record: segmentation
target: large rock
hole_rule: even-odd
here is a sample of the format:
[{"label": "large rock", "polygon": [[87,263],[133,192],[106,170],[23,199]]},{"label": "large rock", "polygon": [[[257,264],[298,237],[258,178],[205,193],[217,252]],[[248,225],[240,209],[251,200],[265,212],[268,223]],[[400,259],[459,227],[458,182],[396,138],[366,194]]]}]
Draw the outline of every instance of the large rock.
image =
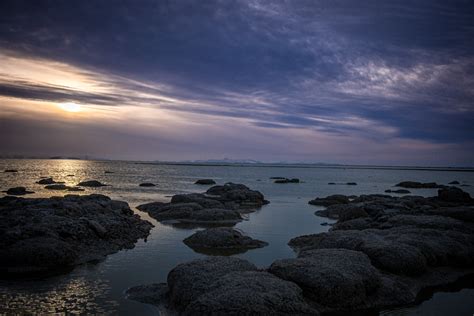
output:
[{"label": "large rock", "polygon": [[185,315],[315,315],[319,313],[305,302],[302,291],[296,284],[281,279],[269,273],[260,271],[252,264],[245,260],[231,257],[211,257],[204,259],[198,259],[176,266],[168,275],[168,291],[161,285],[141,286],[127,290],[129,298],[154,304],[160,306],[166,306],[173,312]]},{"label": "large rock", "polygon": [[154,218],[160,221],[175,221],[183,223],[191,223],[212,224],[227,223],[232,224],[242,220],[241,213],[252,211],[268,203],[260,192],[251,190],[244,185],[240,184],[226,183],[228,184],[211,187],[203,194],[194,193],[174,195],[169,203],[154,202],[138,206],[138,209],[147,212]]},{"label": "large rock", "polygon": [[438,190],[438,199],[444,201],[448,202],[467,203],[472,203],[473,201],[469,193],[465,192],[462,190],[456,187],[447,187],[449,188],[445,188]]},{"label": "large rock", "polygon": [[369,296],[373,294],[378,288],[381,282],[379,272],[371,263],[370,259],[362,252],[343,249],[318,249],[300,253],[298,258],[290,259],[277,260],[270,267],[268,271],[283,279],[294,282],[302,288],[306,296],[312,300],[326,306],[335,307],[339,309],[351,309],[362,306],[367,303]]},{"label": "large rock", "polygon": [[106,255],[124,248],[132,248],[137,239],[146,237],[152,226],[149,222],[142,220],[130,210],[127,203],[113,200],[103,195],[91,195],[87,196],[68,195],[61,197],[28,199],[18,198],[0,198],[0,275],[12,277],[23,274],[46,273],[54,273],[81,263],[102,258]]},{"label": "large rock", "polygon": [[267,243],[244,235],[240,232],[234,229],[227,227],[218,227],[214,228],[211,228],[199,231],[188,237],[183,241],[186,245],[198,252],[208,253],[212,254],[215,251],[225,250],[236,251],[234,253],[243,252],[249,249],[260,248],[268,245]]}]

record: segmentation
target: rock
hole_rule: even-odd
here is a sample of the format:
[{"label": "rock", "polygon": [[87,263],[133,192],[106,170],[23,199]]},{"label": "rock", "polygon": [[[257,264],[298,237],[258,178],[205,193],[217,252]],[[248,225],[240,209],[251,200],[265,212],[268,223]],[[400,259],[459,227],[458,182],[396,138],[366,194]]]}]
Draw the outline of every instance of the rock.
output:
[{"label": "rock", "polygon": [[315,212],[316,215],[333,219],[338,219],[341,221],[345,221],[361,217],[365,217],[369,216],[367,212],[360,206],[355,204],[334,204],[329,206],[323,210],[319,210]]},{"label": "rock", "polygon": [[443,201],[450,202],[472,203],[473,201],[469,193],[465,192],[462,190],[456,187],[447,187],[449,188],[445,188],[438,190],[438,199]]},{"label": "rock", "polygon": [[68,174],[67,177],[73,177],[76,176],[72,174]]},{"label": "rock", "polygon": [[200,179],[196,181],[195,184],[206,185],[212,185],[217,183],[214,180],[210,179]]},{"label": "rock", "polygon": [[80,192],[85,191],[84,189],[77,187],[67,187],[66,190],[72,192]]},{"label": "rock", "polygon": [[371,263],[370,259],[363,252],[343,249],[319,249],[300,253],[298,258],[290,259],[277,260],[270,267],[268,271],[283,279],[294,282],[303,289],[305,296],[320,304],[344,310],[357,308],[367,303],[368,298],[379,288],[381,282],[379,272]]},{"label": "rock", "polygon": [[231,272],[257,271],[257,267],[249,262],[245,260],[233,257],[209,257],[207,258],[194,260],[186,263],[180,264],[170,271],[167,278],[169,290],[169,299],[172,306],[178,310],[183,310],[193,301],[204,293],[209,291],[212,287],[212,283],[218,279]]},{"label": "rock", "polygon": [[7,169],[3,171],[6,173],[16,173],[19,171],[15,169]]},{"label": "rock", "polygon": [[387,193],[391,193],[402,194],[407,194],[412,193],[408,190],[402,189],[395,190],[391,190],[389,189],[384,191]]},{"label": "rock", "polygon": [[103,195],[68,195],[61,197],[24,199],[22,198],[0,198],[0,276],[16,277],[21,276],[62,272],[78,264],[100,259],[107,255],[125,248],[132,248],[137,240],[147,236],[152,226],[149,222],[142,220],[130,210],[127,203],[113,200]]},{"label": "rock", "polygon": [[104,171],[105,174],[112,174],[115,172],[109,171]]},{"label": "rock", "polygon": [[276,183],[281,184],[290,183],[299,183],[300,181],[300,180],[296,178],[290,179],[285,178],[283,179],[278,179],[273,182]]},{"label": "rock", "polygon": [[335,185],[337,183],[333,182],[329,182],[328,185]]},{"label": "rock", "polygon": [[32,191],[28,191],[25,187],[13,187],[15,188],[11,188],[6,191],[2,191],[4,192],[8,195],[23,195],[36,193]]},{"label": "rock", "polygon": [[354,186],[358,184],[355,182],[347,182],[346,185],[350,185]]},{"label": "rock", "polygon": [[458,181],[451,181],[453,182],[449,182],[448,184],[453,185],[458,185],[461,183]]},{"label": "rock", "polygon": [[65,183],[63,182],[57,182],[53,180],[53,178],[49,177],[51,178],[45,178],[41,179],[38,181],[36,183],[44,185],[59,184]]},{"label": "rock", "polygon": [[470,187],[470,185],[468,184],[461,184],[461,187]]},{"label": "rock", "polygon": [[138,185],[141,187],[155,187],[156,185],[152,183],[142,183]]},{"label": "rock", "polygon": [[348,197],[344,195],[337,194],[335,195],[331,195],[324,198],[316,198],[314,199],[309,201],[308,204],[315,205],[324,206],[328,206],[338,204],[346,204],[350,202],[349,198]]},{"label": "rock", "polygon": [[101,182],[94,180],[90,180],[88,181],[84,181],[77,184],[77,186],[90,187],[99,187],[106,186],[106,185],[101,183]]},{"label": "rock", "polygon": [[280,177],[276,176],[277,177],[270,177],[270,179],[275,180],[281,180],[288,179],[284,177]]},{"label": "rock", "polygon": [[411,188],[415,189],[424,188],[428,189],[433,188],[441,188],[446,187],[438,184],[434,182],[426,183],[424,183],[412,181],[405,181],[397,184],[394,186],[406,188]]},{"label": "rock", "polygon": [[67,190],[72,188],[63,184],[51,184],[53,185],[49,185],[45,186],[45,189],[52,190]]},{"label": "rock", "polygon": [[289,314],[308,315],[318,315],[317,311],[308,305],[303,298],[302,290],[295,284],[281,279],[269,273],[260,271],[252,264],[245,260],[231,257],[211,257],[204,259],[199,259],[176,266],[168,275],[168,291],[160,284],[132,288],[127,293],[130,298],[160,306],[166,306],[173,312],[185,315],[285,315]]},{"label": "rock", "polygon": [[234,229],[227,227],[218,227],[216,228],[210,228],[205,230],[199,231],[188,237],[183,242],[189,247],[198,252],[208,253],[212,254],[212,251],[227,250],[234,250],[237,252],[244,252],[249,249],[260,248],[268,245],[268,243],[258,240],[252,238],[244,235],[240,232]]}]

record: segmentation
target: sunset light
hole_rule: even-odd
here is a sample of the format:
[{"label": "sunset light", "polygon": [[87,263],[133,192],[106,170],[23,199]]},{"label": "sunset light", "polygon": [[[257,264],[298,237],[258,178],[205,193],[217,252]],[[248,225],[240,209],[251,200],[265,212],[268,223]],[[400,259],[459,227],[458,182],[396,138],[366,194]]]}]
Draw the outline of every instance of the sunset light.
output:
[{"label": "sunset light", "polygon": [[80,112],[81,110],[81,105],[76,103],[62,103],[58,105],[62,110],[69,112]]}]

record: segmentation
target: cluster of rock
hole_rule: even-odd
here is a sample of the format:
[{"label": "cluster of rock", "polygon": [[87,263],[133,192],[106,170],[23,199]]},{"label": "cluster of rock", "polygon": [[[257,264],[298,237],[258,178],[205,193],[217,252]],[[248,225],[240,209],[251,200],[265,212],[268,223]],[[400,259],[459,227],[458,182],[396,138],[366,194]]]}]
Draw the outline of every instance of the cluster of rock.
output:
[{"label": "cluster of rock", "polygon": [[88,261],[100,259],[109,254],[124,248],[132,248],[137,240],[147,236],[152,226],[149,222],[140,219],[129,207],[127,203],[113,200],[105,196],[95,194],[86,196],[68,195],[63,197],[41,198],[27,198],[5,197],[0,199],[0,275],[10,277],[42,273],[55,273]]},{"label": "cluster of rock", "polygon": [[224,185],[213,186],[204,193],[200,193],[182,194],[174,195],[169,203],[155,202],[141,205],[137,207],[140,210],[146,212],[152,217],[161,222],[177,223],[212,224],[235,224],[243,219],[241,214],[250,212],[268,203],[260,192],[252,190],[241,184],[228,183]]},{"label": "cluster of rock", "polygon": [[199,231],[188,237],[182,241],[196,252],[207,254],[224,254],[229,255],[244,252],[250,249],[260,248],[269,245],[266,242],[254,239],[241,233],[240,231],[229,227],[216,227]]},{"label": "cluster of rock", "polygon": [[307,314],[316,315],[320,312],[343,312],[368,309],[377,310],[388,307],[413,303],[421,290],[449,283],[474,272],[474,200],[465,192],[458,188],[450,187],[439,190],[437,197],[426,198],[415,196],[394,197],[387,195],[364,195],[357,197],[348,197],[337,195],[315,200],[317,205],[330,205],[324,215],[339,219],[329,232],[297,237],[288,243],[297,253],[297,257],[275,261],[266,269],[257,269],[253,264],[241,259],[225,257],[216,257],[201,259],[178,265],[169,273],[166,284],[157,284],[132,288],[127,293],[129,298],[156,305],[176,313],[185,315],[224,314],[253,314],[260,315]]}]

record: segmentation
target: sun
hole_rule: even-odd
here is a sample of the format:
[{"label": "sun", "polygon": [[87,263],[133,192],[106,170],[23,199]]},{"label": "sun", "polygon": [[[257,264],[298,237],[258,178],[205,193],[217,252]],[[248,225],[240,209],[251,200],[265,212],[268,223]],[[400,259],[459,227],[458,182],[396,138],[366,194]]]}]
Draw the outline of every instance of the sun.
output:
[{"label": "sun", "polygon": [[57,105],[65,111],[70,112],[77,112],[81,111],[81,105],[76,103],[61,103]]}]

